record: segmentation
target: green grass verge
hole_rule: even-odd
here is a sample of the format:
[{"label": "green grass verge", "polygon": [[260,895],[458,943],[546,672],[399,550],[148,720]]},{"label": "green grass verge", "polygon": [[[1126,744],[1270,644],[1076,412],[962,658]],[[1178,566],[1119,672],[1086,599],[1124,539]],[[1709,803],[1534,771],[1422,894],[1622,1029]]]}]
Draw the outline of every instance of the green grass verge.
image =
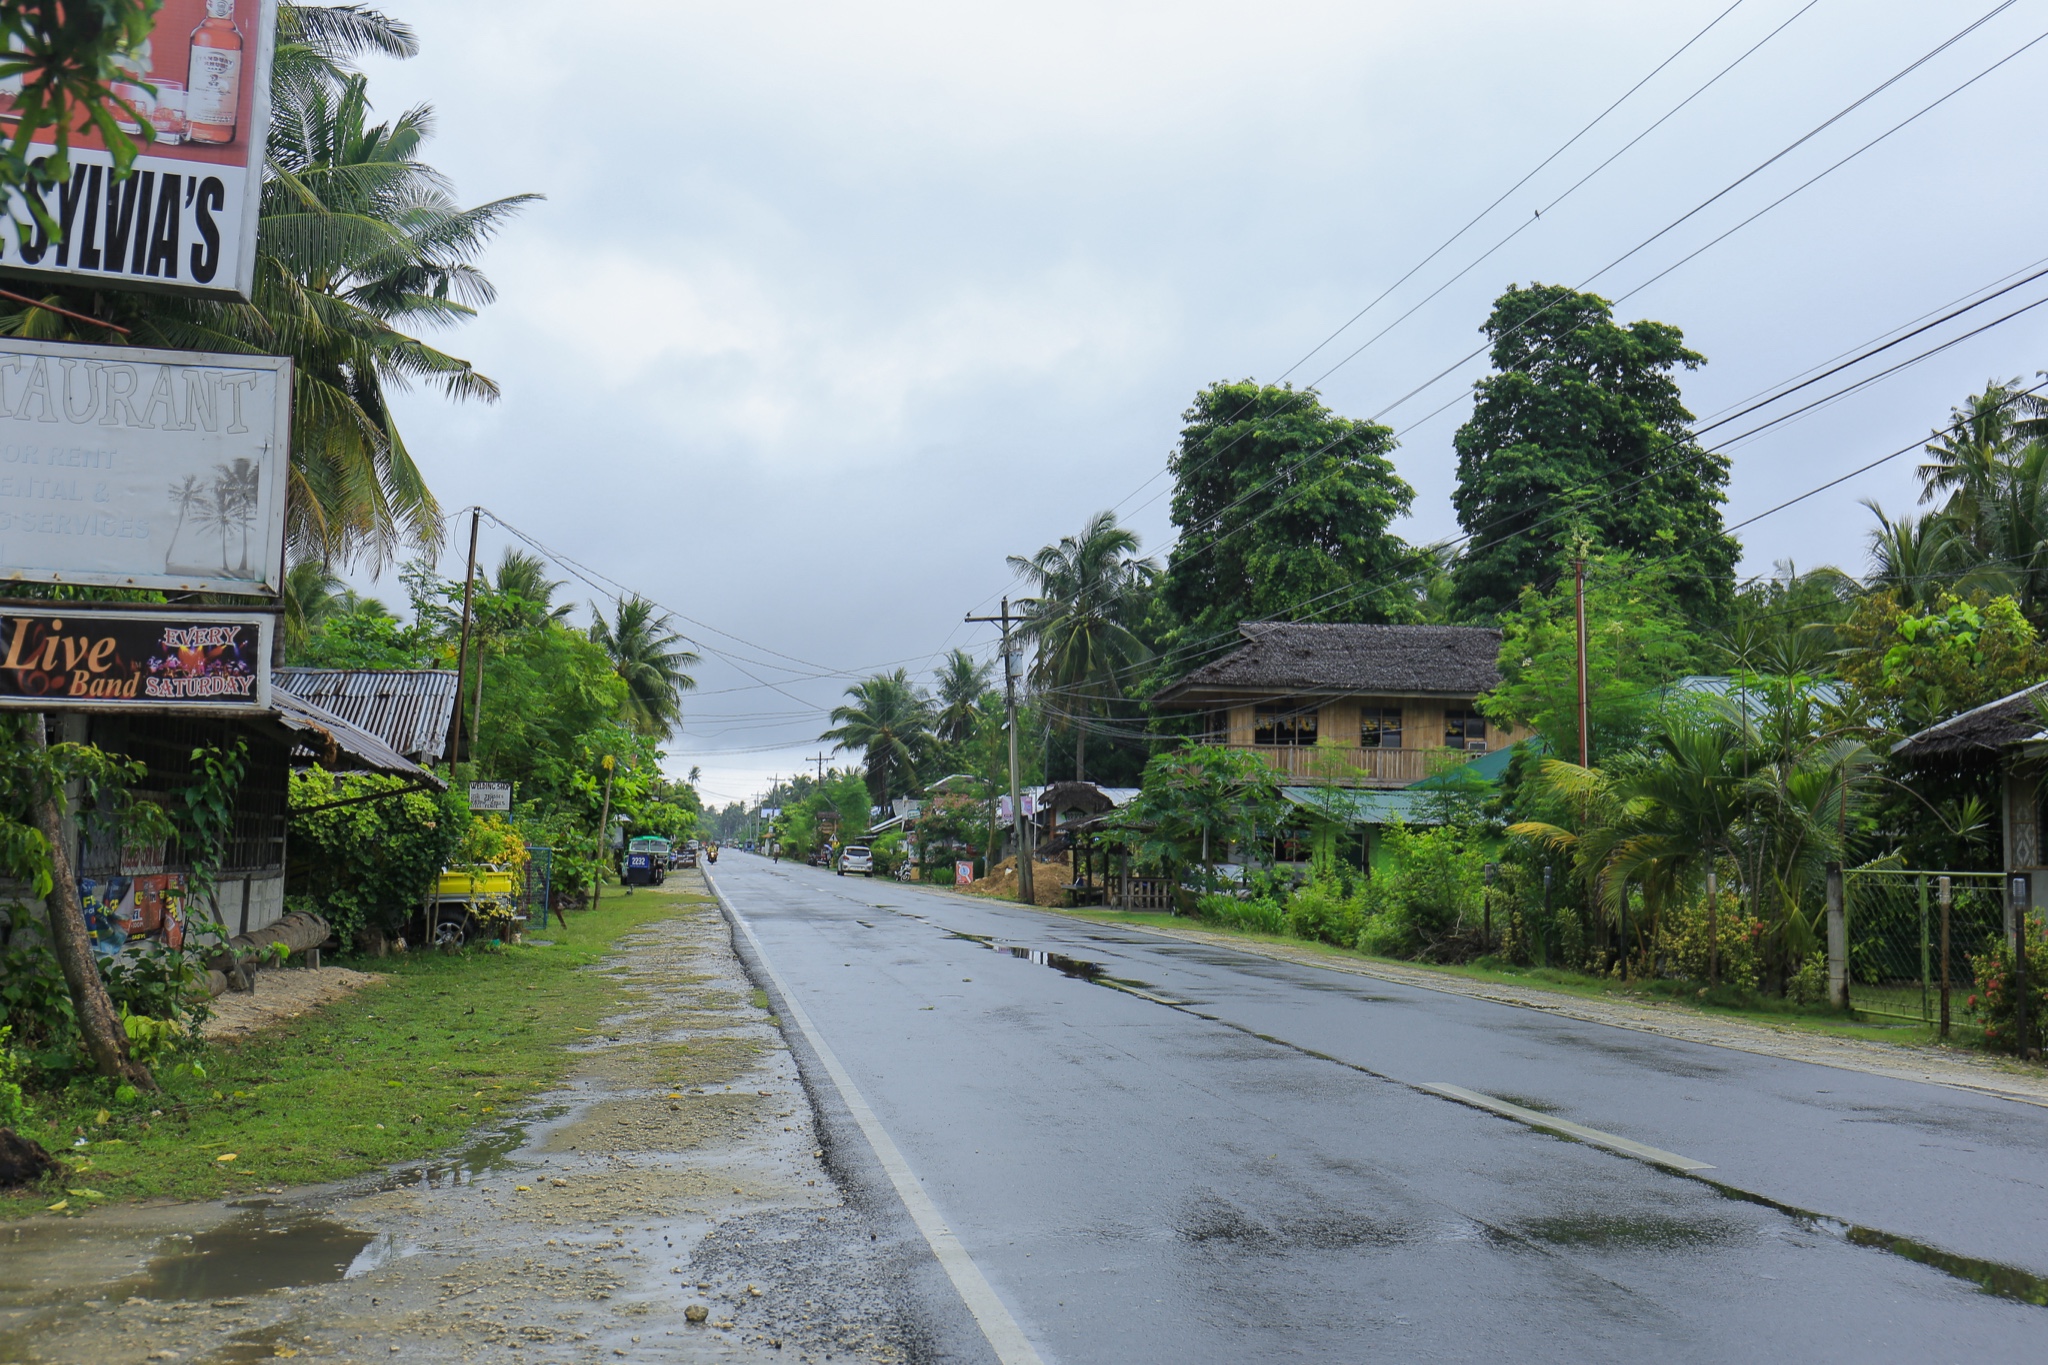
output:
[{"label": "green grass verge", "polygon": [[[1629,982],[1556,968],[1519,966],[1490,958],[1462,965],[1439,965],[1384,958],[1315,941],[1238,929],[1162,912],[1112,912],[1084,909],[1052,912],[1097,923],[1146,925],[1175,930],[1189,929],[1325,955],[1342,960],[1377,963],[1473,981],[1547,991],[1584,998],[1648,1006],[1675,1004],[1715,1016],[1829,1035],[1898,1044],[1941,1045],[1933,1027],[1913,1023],[1842,1015],[1825,1007],[1801,1005],[1769,997],[1745,996],[1726,987],[1704,994],[1697,983],[1678,981]],[[1974,1047],[1979,1035],[1963,1017],[1958,999],[1953,1013],[1950,1046]]]},{"label": "green grass verge", "polygon": [[198,1055],[204,1077],[163,1071],[164,1092],[122,1104],[98,1078],[30,1097],[37,1113],[22,1131],[42,1142],[71,1169],[57,1185],[31,1194],[0,1197],[0,1219],[42,1214],[61,1201],[66,1215],[122,1200],[225,1198],[270,1187],[331,1181],[445,1151],[472,1129],[558,1083],[574,1060],[564,1046],[586,1035],[620,1003],[620,985],[594,967],[624,933],[711,898],[645,888],[631,896],[607,896],[598,910],[571,914],[569,927],[536,932],[546,942],[447,954],[423,953],[353,964],[379,972],[384,982],[235,1043],[207,1047]]}]

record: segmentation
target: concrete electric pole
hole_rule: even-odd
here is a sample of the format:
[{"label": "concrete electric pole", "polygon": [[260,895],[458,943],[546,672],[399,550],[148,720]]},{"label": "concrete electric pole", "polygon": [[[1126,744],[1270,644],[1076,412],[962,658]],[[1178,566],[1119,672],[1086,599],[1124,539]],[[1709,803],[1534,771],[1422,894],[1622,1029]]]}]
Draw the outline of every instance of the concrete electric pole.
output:
[{"label": "concrete electric pole", "polygon": [[1012,648],[1012,622],[1022,622],[1022,616],[1013,616],[1005,596],[1000,616],[991,617],[966,616],[968,622],[999,623],[1003,628],[1002,651],[1004,663],[1006,703],[1006,727],[1008,734],[1009,793],[1016,850],[1020,904],[1036,905],[1031,852],[1027,839],[1027,825],[1022,807],[1019,779],[1019,739],[1017,721],[1016,678],[1016,657]]}]

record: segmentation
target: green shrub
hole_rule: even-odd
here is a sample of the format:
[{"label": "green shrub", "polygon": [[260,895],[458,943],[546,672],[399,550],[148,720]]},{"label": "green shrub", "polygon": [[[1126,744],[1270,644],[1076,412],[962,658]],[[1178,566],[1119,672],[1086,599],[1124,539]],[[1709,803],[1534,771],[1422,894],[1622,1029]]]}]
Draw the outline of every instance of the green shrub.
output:
[{"label": "green shrub", "polygon": [[1413,932],[1402,917],[1383,911],[1367,918],[1357,935],[1356,945],[1361,951],[1378,956],[1393,957],[1406,955],[1412,944]]},{"label": "green shrub", "polygon": [[1218,893],[1200,896],[1195,903],[1198,917],[1226,928],[1278,935],[1289,933],[1288,913],[1277,900],[1264,897],[1239,898],[1231,895]]},{"label": "green shrub", "polygon": [[[1988,953],[1970,957],[1978,989],[1966,998],[1965,1006],[1982,1025],[1986,1045],[2001,1051],[2017,1051],[2018,1045],[2016,1012],[2020,993],[2013,989],[2014,955],[2008,942],[2001,936]],[[2048,1009],[2048,935],[2044,935],[2042,917],[2029,915],[2025,928],[2029,1041],[2037,1048],[2048,1031],[2044,1026],[2043,1011]]]},{"label": "green shrub", "polygon": [[21,1080],[29,1068],[29,1061],[12,1046],[10,1026],[0,1025],[0,1128],[20,1128],[32,1117],[33,1111],[24,1096]]},{"label": "green shrub", "polygon": [[1299,888],[1286,903],[1286,920],[1288,931],[1300,938],[1348,947],[1354,946],[1370,913],[1367,895],[1362,889],[1355,890],[1345,884],[1345,880],[1334,876],[1313,880]]},{"label": "green shrub", "polygon": [[[352,947],[357,931],[367,925],[394,935],[420,907],[439,873],[463,844],[471,820],[466,803],[453,789],[443,794],[410,793],[295,815],[290,822],[292,892],[313,896],[344,949]],[[349,777],[345,784],[318,767],[291,774],[292,807],[308,807],[375,792],[395,792],[406,785],[402,778],[373,775]]]},{"label": "green shrub", "polygon": [[1815,949],[1786,981],[1786,996],[1796,1004],[1807,1005],[1821,1004],[1827,1002],[1829,982],[1827,956],[1824,949]]},{"label": "green shrub", "polygon": [[[1739,894],[1729,888],[1718,891],[1719,909],[1717,929],[1720,981],[1751,992],[1759,989],[1763,964],[1761,945],[1767,929],[1761,921],[1745,913]],[[1659,930],[1660,946],[1669,972],[1703,983],[1709,978],[1709,962],[1706,899],[1703,892],[1666,908]]]}]

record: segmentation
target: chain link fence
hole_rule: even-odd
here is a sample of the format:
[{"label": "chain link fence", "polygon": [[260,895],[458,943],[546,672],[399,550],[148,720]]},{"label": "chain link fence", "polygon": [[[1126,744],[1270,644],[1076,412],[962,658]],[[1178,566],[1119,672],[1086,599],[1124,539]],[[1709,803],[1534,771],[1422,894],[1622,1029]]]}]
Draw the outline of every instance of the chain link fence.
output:
[{"label": "chain link fence", "polygon": [[2004,932],[2003,874],[1854,869],[1842,873],[1849,949],[1850,1004],[1859,1012],[1932,1024],[1939,1020],[1943,965],[1944,916],[1938,889],[1941,876],[1949,878],[1951,893],[1946,917],[1947,975],[1953,1022],[1968,1026],[1962,1003],[1975,986],[1970,957],[1988,952]]}]

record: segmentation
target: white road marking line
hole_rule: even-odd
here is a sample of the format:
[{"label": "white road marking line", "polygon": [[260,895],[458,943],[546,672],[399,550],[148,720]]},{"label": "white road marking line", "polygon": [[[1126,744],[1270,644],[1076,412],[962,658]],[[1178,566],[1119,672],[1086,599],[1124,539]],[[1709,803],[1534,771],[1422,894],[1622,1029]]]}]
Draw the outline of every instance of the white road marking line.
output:
[{"label": "white road marking line", "polygon": [[950,1230],[888,1133],[779,974],[774,969],[754,932],[707,871],[703,875],[734,925],[744,934],[779,995],[791,1020],[796,1023],[820,1059],[923,1236],[1003,1365],[1044,1365],[1038,1353],[955,1234]]},{"label": "white road marking line", "polygon": [[1447,1083],[1421,1083],[1418,1088],[1459,1102],[1490,1111],[1540,1129],[1549,1130],[1679,1171],[1689,1172],[1714,1170],[1712,1165],[1656,1148]]}]

